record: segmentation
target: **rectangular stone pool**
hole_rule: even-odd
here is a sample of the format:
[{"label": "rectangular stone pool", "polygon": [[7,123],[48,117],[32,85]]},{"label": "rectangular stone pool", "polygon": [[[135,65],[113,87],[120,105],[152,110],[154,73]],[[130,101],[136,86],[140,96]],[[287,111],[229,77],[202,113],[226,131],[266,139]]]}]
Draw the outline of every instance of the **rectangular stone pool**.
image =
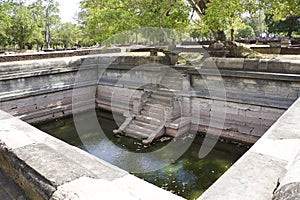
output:
[{"label": "rectangular stone pool", "polygon": [[[170,164],[158,170],[141,173],[129,171],[136,176],[178,195],[188,199],[196,199],[211,185],[238,159],[249,149],[242,146],[218,141],[214,148],[205,158],[201,159],[197,157],[204,138],[197,135],[193,142],[180,158],[175,160]],[[119,137],[115,137],[111,132],[118,127],[117,122],[125,119],[121,116],[98,110],[97,113],[99,124],[107,137],[107,139],[100,138],[98,132],[91,130],[87,127],[84,135],[78,135],[72,116],[53,121],[45,122],[34,125],[39,129],[46,132],[55,137],[80,148],[114,165],[126,170],[126,166],[130,164],[126,158],[127,154],[120,153],[119,148],[129,152],[140,153],[145,153],[155,151],[167,145],[170,141],[165,137],[147,147],[142,145],[140,141],[123,136]],[[143,164],[147,165],[147,162],[159,162],[159,160],[150,160],[146,157]],[[82,118],[88,118],[89,116],[82,113]]]}]

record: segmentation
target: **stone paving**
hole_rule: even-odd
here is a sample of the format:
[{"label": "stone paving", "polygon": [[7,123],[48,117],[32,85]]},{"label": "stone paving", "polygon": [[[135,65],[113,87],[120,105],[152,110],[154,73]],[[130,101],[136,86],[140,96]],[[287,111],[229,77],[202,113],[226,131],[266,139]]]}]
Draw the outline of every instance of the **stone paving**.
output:
[{"label": "stone paving", "polygon": [[29,200],[29,198],[26,198],[25,194],[24,193],[10,178],[6,177],[6,176],[3,171],[0,170],[0,199],[3,200]]}]

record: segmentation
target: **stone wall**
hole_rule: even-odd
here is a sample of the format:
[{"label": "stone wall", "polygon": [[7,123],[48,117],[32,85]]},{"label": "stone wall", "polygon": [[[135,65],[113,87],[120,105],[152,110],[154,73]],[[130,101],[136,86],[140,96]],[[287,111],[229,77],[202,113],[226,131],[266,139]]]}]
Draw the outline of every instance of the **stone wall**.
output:
[{"label": "stone wall", "polygon": [[300,99],[298,99],[255,144],[229,169],[209,188],[197,200],[212,200],[235,199],[253,200],[254,199],[266,200],[275,199],[273,200],[295,199],[299,199],[299,166],[300,134],[299,130],[300,110]]},{"label": "stone wall", "polygon": [[0,166],[7,176],[10,176],[25,192],[27,197],[31,199],[38,200],[92,199],[101,199],[105,198],[114,199],[150,199],[148,198],[181,200],[184,199],[138,178],[121,169],[114,166],[86,152],[57,139],[0,110]]},{"label": "stone wall", "polygon": [[[85,96],[95,91],[98,80],[98,74],[103,73],[101,80],[109,84],[115,84],[117,80],[119,71],[127,71],[135,66],[150,63],[165,63],[164,57],[153,57],[149,59],[145,57],[123,57],[118,54],[111,54],[110,56],[104,55],[93,55],[80,57],[58,58],[52,59],[23,61],[0,63],[0,109],[5,111],[29,123],[36,123],[42,121],[54,119],[72,114],[72,98],[76,98],[81,96]],[[83,103],[76,108],[83,110],[95,108],[95,104],[87,103]],[[144,71],[137,75],[145,78]],[[113,68],[113,70],[105,70],[108,68]],[[72,88],[76,87],[76,93]],[[131,83],[135,83],[133,79]]]},{"label": "stone wall", "polygon": [[260,46],[255,47],[251,47],[251,49],[260,53],[265,54],[277,54],[294,55],[299,55],[300,53],[300,48],[298,47],[280,47],[280,45],[279,43],[279,47],[271,47],[273,46],[267,47],[269,46],[263,47],[258,47]]},{"label": "stone wall", "polygon": [[[122,113],[128,107],[132,109],[131,99],[140,98],[151,84],[157,84],[165,74],[162,65],[166,61],[160,57],[151,58],[139,57],[99,56],[51,59],[39,61],[26,61],[0,64],[0,109],[10,113],[0,112],[0,155],[1,167],[26,191],[28,196],[34,199],[63,199],[67,197],[73,198],[75,194],[82,198],[91,198],[87,194],[100,195],[106,194],[118,198],[142,199],[147,198],[179,199],[179,197],[166,192],[69,145],[50,136],[11,116],[10,114],[31,123],[52,119],[71,114],[72,110],[72,100],[83,96],[87,96],[94,93],[95,101],[90,103],[83,102],[78,108],[84,110],[95,107],[95,102],[97,107]],[[268,128],[267,133],[259,140],[247,154],[243,157],[220,179],[209,189],[204,193],[201,199],[271,199],[275,190],[275,198],[284,198],[285,190],[293,190],[298,188],[298,184],[291,185],[291,175],[299,172],[293,167],[298,165],[299,156],[293,160],[299,151],[299,100],[281,117],[282,113],[298,98],[300,87],[300,64],[296,61],[286,61],[243,59],[226,59],[221,58],[214,60],[219,69],[218,73],[210,68],[210,64],[205,64],[198,70],[188,67],[172,67],[187,78],[192,87],[178,92],[183,98],[184,110],[191,110],[191,117],[201,120],[191,127],[200,132],[214,135],[221,129],[221,137],[248,143],[253,143],[264,134]],[[211,116],[218,116],[218,108],[212,109],[212,105],[219,102],[224,103],[226,116],[224,127],[215,126],[208,129]],[[209,91],[205,82],[217,77],[221,73],[226,93],[226,98],[220,98],[217,91]],[[292,171],[285,174],[284,171],[288,165]],[[286,174],[277,188],[277,180]],[[75,86],[78,96],[74,96],[73,90]],[[113,107],[111,107],[112,100],[118,100]],[[146,68],[138,68],[142,64]],[[269,129],[276,120],[278,121]],[[124,80],[120,79],[123,75]]]},{"label": "stone wall", "polygon": [[[71,112],[72,89],[74,85],[75,75],[83,60],[76,58],[70,58],[66,59],[55,59],[40,61],[29,61],[9,63],[0,63],[0,75],[1,73],[0,82],[0,109],[5,111],[28,122],[35,122],[58,118],[72,113]],[[89,88],[88,85],[81,91],[84,96],[85,90]]]},{"label": "stone wall", "polygon": [[[147,87],[160,83],[163,78],[167,76],[165,68],[171,68],[164,65],[166,60],[162,57],[125,57],[115,54],[111,56],[103,55],[96,55],[80,57],[50,59],[38,61],[23,61],[0,64],[0,109],[10,113],[30,123],[34,123],[51,119],[55,119],[72,113],[72,98],[76,99],[92,94],[96,102],[96,107],[121,113],[132,108],[132,100],[142,96]],[[208,133],[213,135],[221,129],[222,137],[246,143],[254,143],[281,115],[299,96],[300,86],[300,62],[284,60],[283,61],[259,59],[235,59],[213,58],[199,68],[187,67],[176,67],[172,66],[173,70],[183,75],[190,84],[191,88],[184,86],[183,91],[179,91],[179,95],[185,98],[184,105],[190,105],[190,109],[182,109],[191,111],[191,116],[195,119],[192,128],[202,133],[207,133],[212,114],[211,106],[215,103],[221,102],[225,107],[226,120],[223,127],[211,127]],[[218,88],[208,89],[207,82],[214,79],[219,73],[222,77],[222,81],[227,96],[221,98],[211,94],[218,94]],[[95,108],[95,104],[83,101],[76,109],[83,110]],[[218,67],[218,72],[211,69],[210,62]],[[76,86],[76,93],[72,90]],[[114,100],[112,108],[112,99]]]},{"label": "stone wall", "polygon": [[11,62],[16,61],[33,60],[48,59],[53,58],[64,57],[79,56],[90,55],[106,53],[117,53],[121,52],[121,49],[116,49],[118,48],[112,49],[101,49],[97,48],[99,49],[94,49],[76,50],[62,51],[46,52],[34,53],[28,54],[30,53],[24,54],[18,54],[4,55],[0,55],[0,62]]},{"label": "stone wall", "polygon": [[[299,65],[295,62],[283,61],[285,62],[265,61],[244,60],[234,59],[219,59],[215,61],[220,71],[226,92],[226,99],[215,98],[211,93],[217,94],[219,91],[212,91],[207,88],[207,79],[215,74],[206,67],[198,71],[192,70],[189,71],[193,88],[196,92],[197,96],[193,101],[193,115],[197,116],[201,119],[198,130],[202,132],[206,132],[209,124],[211,112],[211,106],[214,101],[224,101],[223,103],[226,108],[226,116],[224,126],[222,130],[222,136],[231,140],[235,139],[248,143],[253,143],[265,133],[268,129],[298,97],[300,93],[300,76],[298,75]],[[248,68],[250,62],[256,63],[256,65],[251,65],[252,69]],[[261,65],[268,66],[259,72],[257,71],[261,69]],[[212,127],[217,129],[219,127]],[[212,135],[214,133],[212,128]]]},{"label": "stone wall", "polygon": [[[203,66],[197,70],[189,67],[174,67],[173,69],[186,76],[191,85],[190,90],[182,91],[180,95],[187,98],[183,105],[191,105],[192,116],[194,119],[192,129],[202,133],[207,133],[215,135],[221,130],[221,136],[228,139],[251,144],[255,143],[298,97],[300,92],[300,76],[296,73],[300,73],[300,63],[296,61],[254,60],[256,59],[231,59],[217,58],[213,60],[219,70],[226,93],[226,98],[212,95],[219,91],[212,91],[207,88],[207,84],[208,80],[219,75],[207,65],[203,64]],[[159,80],[154,81],[153,78],[159,76],[162,69],[156,68],[149,70],[140,71],[138,70],[128,71],[113,67],[108,70],[109,77],[115,77],[114,84],[106,81],[107,77],[99,82],[97,98],[98,106],[102,108],[111,110],[111,99],[124,99],[124,105],[120,100],[116,105],[119,107],[113,111],[122,113],[133,108],[128,104],[130,93],[133,93],[136,87],[143,86],[143,82],[146,83],[159,82]],[[212,114],[212,104],[220,102],[225,106],[226,119],[223,127],[212,127],[208,130]],[[134,80],[135,84],[128,82],[117,83],[120,77],[126,77],[125,80]],[[139,93],[144,87],[140,87]],[[116,96],[111,96],[113,92]],[[129,96],[124,98],[124,94]],[[111,92],[102,92],[106,90]],[[216,118],[219,116],[215,114]]]}]

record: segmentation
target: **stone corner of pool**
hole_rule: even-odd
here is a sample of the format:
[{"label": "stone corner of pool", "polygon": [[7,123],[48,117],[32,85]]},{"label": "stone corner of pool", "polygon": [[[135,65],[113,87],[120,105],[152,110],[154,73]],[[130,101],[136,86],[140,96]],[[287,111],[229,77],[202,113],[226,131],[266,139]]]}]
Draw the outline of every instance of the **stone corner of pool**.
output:
[{"label": "stone corner of pool", "polygon": [[0,160],[2,170],[18,184],[25,192],[30,199],[50,199],[54,200],[73,199],[115,199],[119,198],[126,199],[184,199],[180,197],[151,184],[130,174],[125,171],[81,150],[55,138],[8,114],[0,110],[0,120],[1,124],[0,131]]},{"label": "stone corner of pool", "polygon": [[300,97],[276,122],[252,147],[248,152],[244,155],[207,190],[198,198],[198,200],[209,199],[217,200],[218,199],[237,199],[252,200],[254,199],[267,200],[271,199],[276,200],[293,199],[300,198],[300,144],[300,123]]}]

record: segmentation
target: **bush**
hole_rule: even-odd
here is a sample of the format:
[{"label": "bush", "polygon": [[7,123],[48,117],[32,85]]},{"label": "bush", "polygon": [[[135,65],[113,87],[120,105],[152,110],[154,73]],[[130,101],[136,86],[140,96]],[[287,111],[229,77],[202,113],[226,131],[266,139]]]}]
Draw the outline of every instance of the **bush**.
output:
[{"label": "bush", "polygon": [[254,37],[255,35],[255,33],[252,27],[248,25],[245,25],[244,27],[237,30],[236,38],[237,36],[237,38],[241,38]]}]

